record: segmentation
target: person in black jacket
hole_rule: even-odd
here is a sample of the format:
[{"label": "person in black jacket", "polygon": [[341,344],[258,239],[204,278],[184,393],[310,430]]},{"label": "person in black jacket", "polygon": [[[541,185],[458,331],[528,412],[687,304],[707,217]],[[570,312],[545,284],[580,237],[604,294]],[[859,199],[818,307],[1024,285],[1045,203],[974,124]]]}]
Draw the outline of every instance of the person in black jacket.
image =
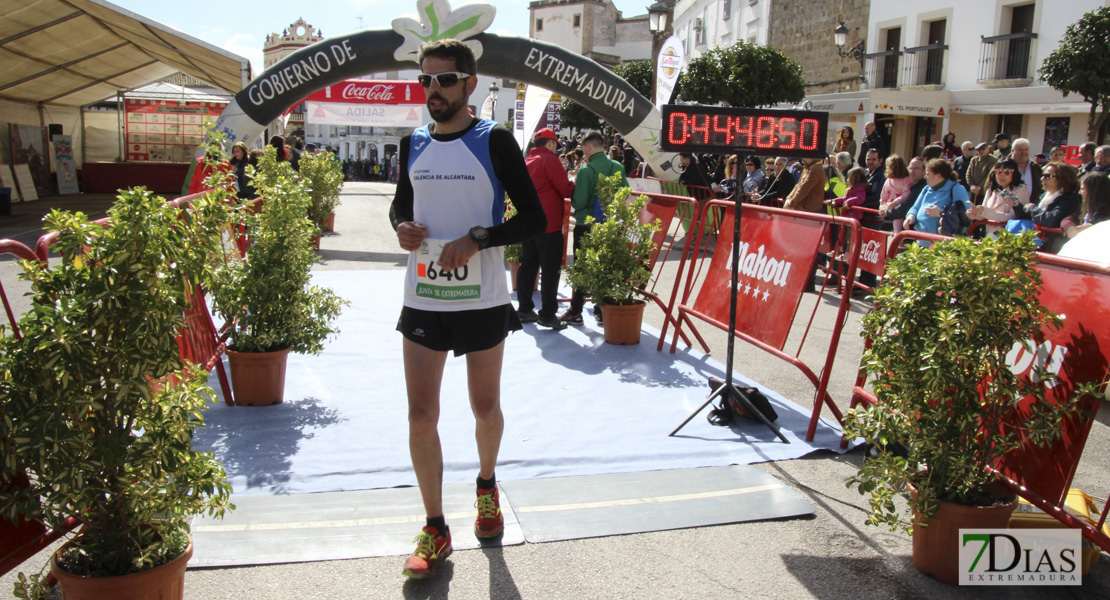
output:
[{"label": "person in black jacket", "polygon": [[953,166],[958,175],[958,182],[962,185],[970,192],[970,185],[967,181],[966,174],[971,161],[975,154],[975,145],[970,141],[965,141],[961,146],[962,155],[956,158]]},{"label": "person in black jacket", "polygon": [[878,154],[881,163],[887,155],[885,145],[883,139],[877,130],[874,122],[870,122],[865,125],[865,136],[860,145],[860,153],[858,159],[858,164],[862,167],[867,168],[866,156],[869,151],[875,150]]},{"label": "person in black jacket", "polygon": [[710,186],[710,181],[702,165],[693,154],[685,153],[680,153],[680,161],[684,168],[679,178],[679,182],[686,186],[694,186],[708,189]]},{"label": "person in black jacket", "polygon": [[766,174],[764,180],[766,191],[752,195],[753,201],[762,204],[769,204],[780,205],[794,188],[795,182],[786,165],[786,159],[782,157],[777,157],[774,164],[774,171]]},{"label": "person in black jacket", "polygon": [[246,167],[251,163],[251,153],[245,142],[238,142],[232,146],[232,157],[228,162],[235,170],[237,197],[242,200],[249,200],[257,196],[255,189],[250,184],[250,179],[246,172]]}]

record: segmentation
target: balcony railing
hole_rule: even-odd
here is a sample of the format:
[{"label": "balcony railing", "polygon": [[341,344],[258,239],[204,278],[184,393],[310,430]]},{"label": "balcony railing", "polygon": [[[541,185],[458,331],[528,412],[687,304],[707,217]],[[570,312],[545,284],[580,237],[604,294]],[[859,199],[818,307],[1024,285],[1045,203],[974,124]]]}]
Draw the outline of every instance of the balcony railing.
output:
[{"label": "balcony railing", "polygon": [[933,44],[912,48],[905,48],[904,69],[902,87],[943,87],[943,69],[948,46],[944,44]]},{"label": "balcony railing", "polygon": [[1033,42],[1037,37],[1036,33],[1023,32],[990,37],[982,37],[980,52],[978,82],[986,87],[1009,87],[1030,85],[1033,79],[1033,71],[1032,60],[1034,56],[1032,49]]},{"label": "balcony railing", "polygon": [[895,50],[881,52],[864,55],[867,61],[866,72],[867,81],[873,89],[893,89],[898,88],[898,81],[899,63],[902,52]]}]

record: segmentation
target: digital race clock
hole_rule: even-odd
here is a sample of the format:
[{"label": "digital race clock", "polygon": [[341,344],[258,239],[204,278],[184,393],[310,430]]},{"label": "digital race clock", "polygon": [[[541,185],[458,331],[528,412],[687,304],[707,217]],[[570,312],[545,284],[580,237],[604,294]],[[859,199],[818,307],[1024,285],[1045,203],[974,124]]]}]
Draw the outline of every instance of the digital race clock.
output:
[{"label": "digital race clock", "polygon": [[807,158],[824,158],[826,154],[826,141],[828,126],[828,113],[792,110],[738,108],[694,105],[665,105],[662,109],[662,150],[673,152],[702,152]]}]

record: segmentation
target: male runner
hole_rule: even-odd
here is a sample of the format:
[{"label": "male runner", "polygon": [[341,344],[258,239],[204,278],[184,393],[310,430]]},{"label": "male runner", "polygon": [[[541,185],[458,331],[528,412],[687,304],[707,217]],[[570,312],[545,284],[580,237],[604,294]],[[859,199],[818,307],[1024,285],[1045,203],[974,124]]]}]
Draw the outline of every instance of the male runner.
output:
[{"label": "male runner", "polygon": [[[437,427],[441,380],[448,350],[466,357],[470,403],[475,419],[479,462],[476,534],[480,539],[501,535],[503,523],[494,471],[504,425],[498,397],[505,336],[522,327],[508,295],[502,247],[542,233],[547,225],[544,213],[513,134],[493,121],[476,119],[468,112],[467,101],[477,84],[475,57],[469,47],[455,39],[426,43],[419,53],[420,84],[426,88],[427,106],[435,123],[420,127],[400,141],[399,180],[390,215],[402,249],[410,251],[402,311],[397,328],[403,335],[403,355],[408,399],[410,451],[428,522],[416,539],[417,549],[405,562],[403,574],[420,580],[434,575],[437,564],[452,553],[450,533],[444,519],[441,495],[443,460]],[[506,190],[518,214],[502,224]]]}]

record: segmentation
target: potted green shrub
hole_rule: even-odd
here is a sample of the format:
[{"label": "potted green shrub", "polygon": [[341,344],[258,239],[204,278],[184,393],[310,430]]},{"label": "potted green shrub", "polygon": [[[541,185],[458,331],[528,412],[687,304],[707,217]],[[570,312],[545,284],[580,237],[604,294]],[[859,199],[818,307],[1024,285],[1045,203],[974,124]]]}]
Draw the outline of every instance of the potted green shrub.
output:
[{"label": "potted green shrub", "polygon": [[601,223],[595,223],[583,240],[582,249],[571,266],[566,268],[567,277],[572,286],[602,303],[604,319],[603,325],[606,342],[614,344],[635,344],[639,342],[645,301],[636,296],[650,278],[651,273],[647,266],[655,246],[651,236],[660,228],[659,221],[641,222],[641,215],[647,202],[645,195],[630,200],[631,188],[618,188],[619,175],[610,177],[601,175],[598,184],[598,200],[602,203],[605,220]]},{"label": "potted green shrub", "polygon": [[[229,506],[230,487],[222,467],[213,455],[191,449],[192,432],[203,424],[202,410],[213,399],[202,370],[181,364],[175,339],[193,284],[208,280],[210,256],[218,252],[227,212],[215,197],[195,199],[186,219],[178,219],[180,211],[142,188],[123,192],[109,212],[109,226],[90,222],[85,214],[54,211],[45,219],[47,230],[60,233],[55,246],[63,256],[62,264],[49,269],[25,261],[22,277],[30,282],[32,306],[19,323],[22,339],[7,335],[0,340],[0,479],[9,482],[25,470],[27,486],[0,486],[0,518],[41,520],[55,529],[72,516],[80,525],[66,544],[53,555],[50,567],[68,597],[135,598],[119,589],[136,580],[159,580],[141,597],[181,598],[185,566],[192,551],[189,530],[190,517],[203,513],[221,516]],[[20,573],[15,594],[38,599],[47,594],[42,571],[29,577]],[[91,585],[100,591],[84,596],[79,588]]]},{"label": "potted green shrub", "polygon": [[309,198],[309,217],[319,227],[320,231],[332,231],[334,227],[335,208],[338,206],[340,193],[343,183],[342,166],[330,152],[322,151],[315,153],[304,153],[300,160],[298,173],[304,182]]},{"label": "potted green shrub", "polygon": [[[862,319],[863,332],[873,342],[864,354],[862,367],[872,380],[878,404],[847,412],[844,432],[873,446],[872,454],[847,484],[870,496],[870,524],[905,530],[913,535],[913,558],[918,570],[956,584],[958,557],[957,535],[960,527],[1005,528],[1015,504],[1013,496],[1003,493],[989,467],[1028,441],[1043,447],[1059,439],[1062,421],[1080,413],[1078,397],[1060,404],[1045,401],[1045,386],[1054,376],[1043,370],[1033,379],[1015,376],[1008,367],[1007,356],[1015,346],[1043,342],[1043,329],[1059,327],[1060,318],[1041,305],[1038,298],[1043,286],[1039,272],[1031,267],[1035,246],[1030,235],[1014,236],[1004,232],[996,239],[977,242],[965,237],[939,242],[930,249],[915,244],[887,264],[885,280],[875,294],[874,309]],[[1017,419],[1016,403],[1027,396],[1033,398],[1030,417]],[[907,489],[911,493],[905,510],[896,499]]]},{"label": "potted green shrub", "polygon": [[219,265],[211,288],[215,310],[229,323],[228,352],[234,397],[236,404],[265,405],[281,402],[283,393],[288,352],[319,354],[328,335],[339,332],[332,324],[345,302],[330,290],[311,285],[311,266],[318,258],[312,247],[312,239],[317,233],[316,225],[308,216],[308,196],[303,182],[295,176],[289,163],[277,161],[274,149],[268,146],[253,174],[252,182],[262,200],[261,210],[241,210],[237,213],[245,225],[250,240],[245,259],[229,260]]}]

